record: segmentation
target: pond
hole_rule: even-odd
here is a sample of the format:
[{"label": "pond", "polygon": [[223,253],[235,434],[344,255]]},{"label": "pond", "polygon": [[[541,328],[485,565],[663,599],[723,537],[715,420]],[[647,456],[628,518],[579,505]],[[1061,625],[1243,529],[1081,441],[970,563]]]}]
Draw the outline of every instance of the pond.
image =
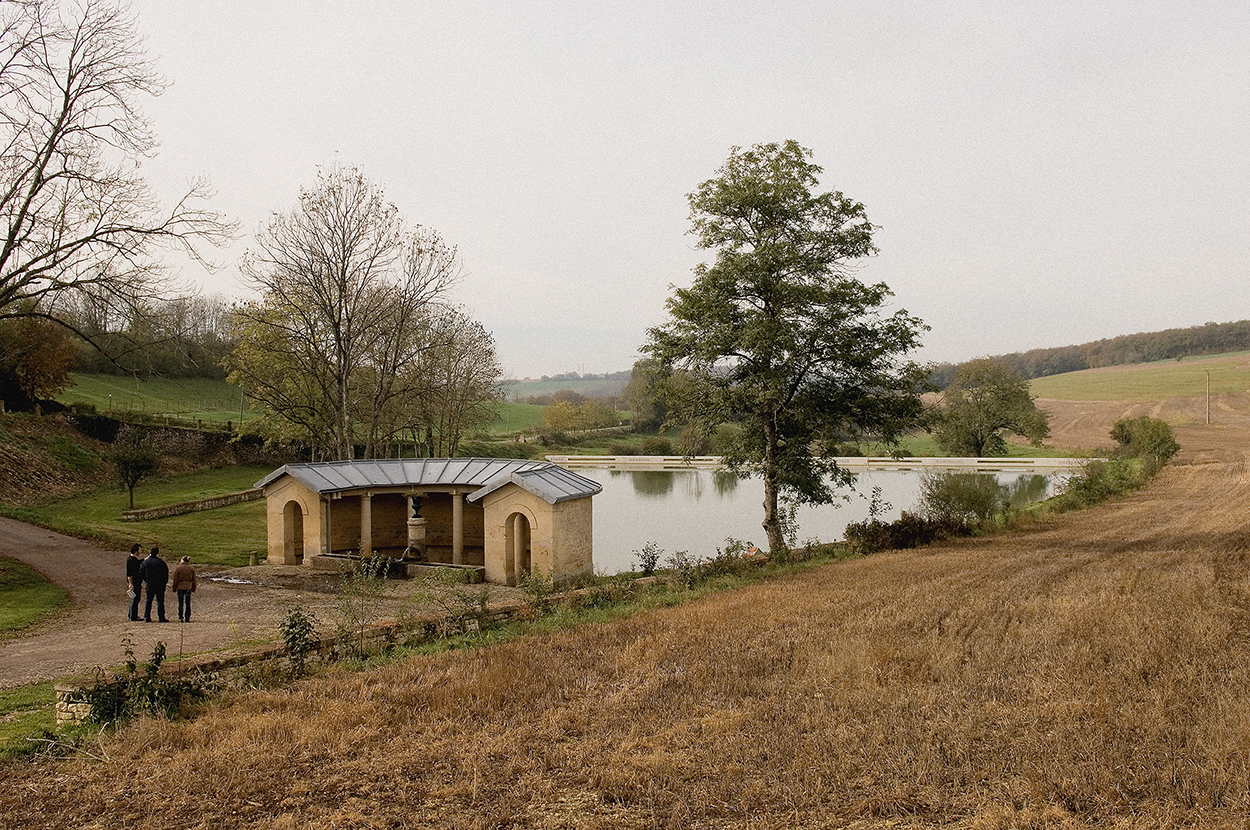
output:
[{"label": "pond", "polygon": [[[661,565],[674,551],[683,550],[699,558],[711,557],[729,536],[767,548],[766,538],[760,523],[763,517],[763,483],[757,478],[739,479],[730,474],[710,469],[676,469],[634,470],[580,467],[575,472],[602,484],[604,492],[594,497],[594,558],[596,572],[607,574],[625,572],[638,565],[634,553],[650,541],[662,548]],[[897,518],[903,510],[913,510],[919,498],[922,473],[916,470],[873,469],[859,473],[854,490],[841,491],[847,498],[826,506],[799,508],[797,543],[813,539],[825,542],[843,539],[845,525],[867,519],[873,487],[881,487],[881,498],[891,507],[879,517],[886,522]],[[1049,496],[1055,476],[1013,471],[981,474],[994,476],[1014,505],[1037,501]]]}]

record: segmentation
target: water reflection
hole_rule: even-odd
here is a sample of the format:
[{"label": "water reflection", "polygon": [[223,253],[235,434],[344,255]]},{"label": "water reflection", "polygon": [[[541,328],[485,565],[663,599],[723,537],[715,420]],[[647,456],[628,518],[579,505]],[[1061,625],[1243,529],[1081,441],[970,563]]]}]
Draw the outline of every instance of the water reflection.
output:
[{"label": "water reflection", "polygon": [[720,498],[732,497],[738,488],[740,477],[735,474],[723,471],[687,470],[613,470],[608,470],[610,479],[630,483],[634,493],[643,498],[664,498],[670,496],[680,484],[680,492],[683,497],[697,501],[703,498],[709,484],[714,495]]},{"label": "water reflection", "polygon": [[[594,498],[594,557],[597,572],[610,573],[628,571],[635,562],[632,552],[653,541],[669,555],[681,549],[699,557],[710,556],[730,537],[759,543],[762,538],[762,483],[755,477],[740,478],[730,473],[708,470],[612,470],[601,468],[579,468],[577,472],[602,484],[603,492]],[[843,539],[846,524],[868,518],[869,497],[874,487],[881,487],[881,498],[892,506],[881,518],[887,521],[897,518],[903,510],[914,511],[919,500],[921,472],[911,470],[870,470],[859,474],[854,490],[838,490],[844,496],[831,505],[798,509],[798,543],[813,539],[825,541]],[[1052,481],[1049,475],[998,473],[999,499],[1018,505],[1046,498]]]}]

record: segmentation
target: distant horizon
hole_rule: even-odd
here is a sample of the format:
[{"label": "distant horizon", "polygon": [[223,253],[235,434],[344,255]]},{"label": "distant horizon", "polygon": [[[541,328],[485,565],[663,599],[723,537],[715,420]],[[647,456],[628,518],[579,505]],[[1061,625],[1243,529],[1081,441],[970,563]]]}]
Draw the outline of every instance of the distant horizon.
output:
[{"label": "distant horizon", "polygon": [[[961,360],[931,361],[932,365],[938,366],[947,365],[957,365],[980,358],[996,358],[1023,354],[1033,351],[1043,351],[1057,349],[1078,348],[1114,340],[1118,338],[1162,334],[1168,332],[1200,329],[1210,325],[1230,325],[1250,322],[1250,318],[1220,321],[1209,321],[1199,324],[1184,326],[1172,326],[1160,329],[1119,333],[1077,343],[1058,344],[1047,346],[1037,346],[994,354],[979,353],[968,356]],[[568,369],[561,372],[543,373],[539,376],[515,377],[506,378],[504,382],[521,382],[525,381],[540,382],[544,376],[550,379],[560,375],[566,375],[578,371],[574,369]],[[632,371],[632,366],[608,372],[594,372],[589,374],[598,376]]]}]

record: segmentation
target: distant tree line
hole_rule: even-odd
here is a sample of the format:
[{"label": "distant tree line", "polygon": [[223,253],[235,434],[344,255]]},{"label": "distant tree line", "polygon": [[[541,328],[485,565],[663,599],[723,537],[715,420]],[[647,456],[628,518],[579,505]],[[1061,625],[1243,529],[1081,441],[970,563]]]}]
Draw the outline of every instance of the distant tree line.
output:
[{"label": "distant tree line", "polygon": [[631,374],[631,370],[625,370],[616,372],[596,374],[592,373],[582,374],[575,371],[563,373],[551,376],[544,375],[539,379],[544,382],[557,381],[572,381],[576,380],[587,381],[601,380],[606,381],[629,381]]},{"label": "distant tree line", "polygon": [[[1250,350],[1250,320],[1225,323],[1209,322],[1200,326],[1126,335],[1070,346],[1038,349],[998,356],[996,359],[1027,379],[1108,366],[1149,362],[1212,354]],[[954,379],[961,364],[942,363],[935,367],[930,379],[940,388],[946,388]]]}]

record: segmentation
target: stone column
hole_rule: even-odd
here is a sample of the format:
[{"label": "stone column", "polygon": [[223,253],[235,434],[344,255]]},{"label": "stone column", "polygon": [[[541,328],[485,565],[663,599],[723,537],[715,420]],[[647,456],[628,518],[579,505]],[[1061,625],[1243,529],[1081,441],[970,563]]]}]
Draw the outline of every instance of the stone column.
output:
[{"label": "stone column", "polygon": [[426,532],[427,520],[419,516],[420,502],[420,496],[410,496],[409,501],[411,516],[407,521],[408,537],[408,545],[404,553],[404,557],[414,559],[421,563],[427,561],[426,552]]},{"label": "stone column", "polygon": [[360,555],[364,558],[371,557],[373,553],[372,536],[371,505],[371,493],[366,492],[361,494],[360,499]]},{"label": "stone column", "polygon": [[459,491],[452,491],[452,564],[457,565],[463,564],[463,538],[464,534],[463,523],[463,494]]}]

